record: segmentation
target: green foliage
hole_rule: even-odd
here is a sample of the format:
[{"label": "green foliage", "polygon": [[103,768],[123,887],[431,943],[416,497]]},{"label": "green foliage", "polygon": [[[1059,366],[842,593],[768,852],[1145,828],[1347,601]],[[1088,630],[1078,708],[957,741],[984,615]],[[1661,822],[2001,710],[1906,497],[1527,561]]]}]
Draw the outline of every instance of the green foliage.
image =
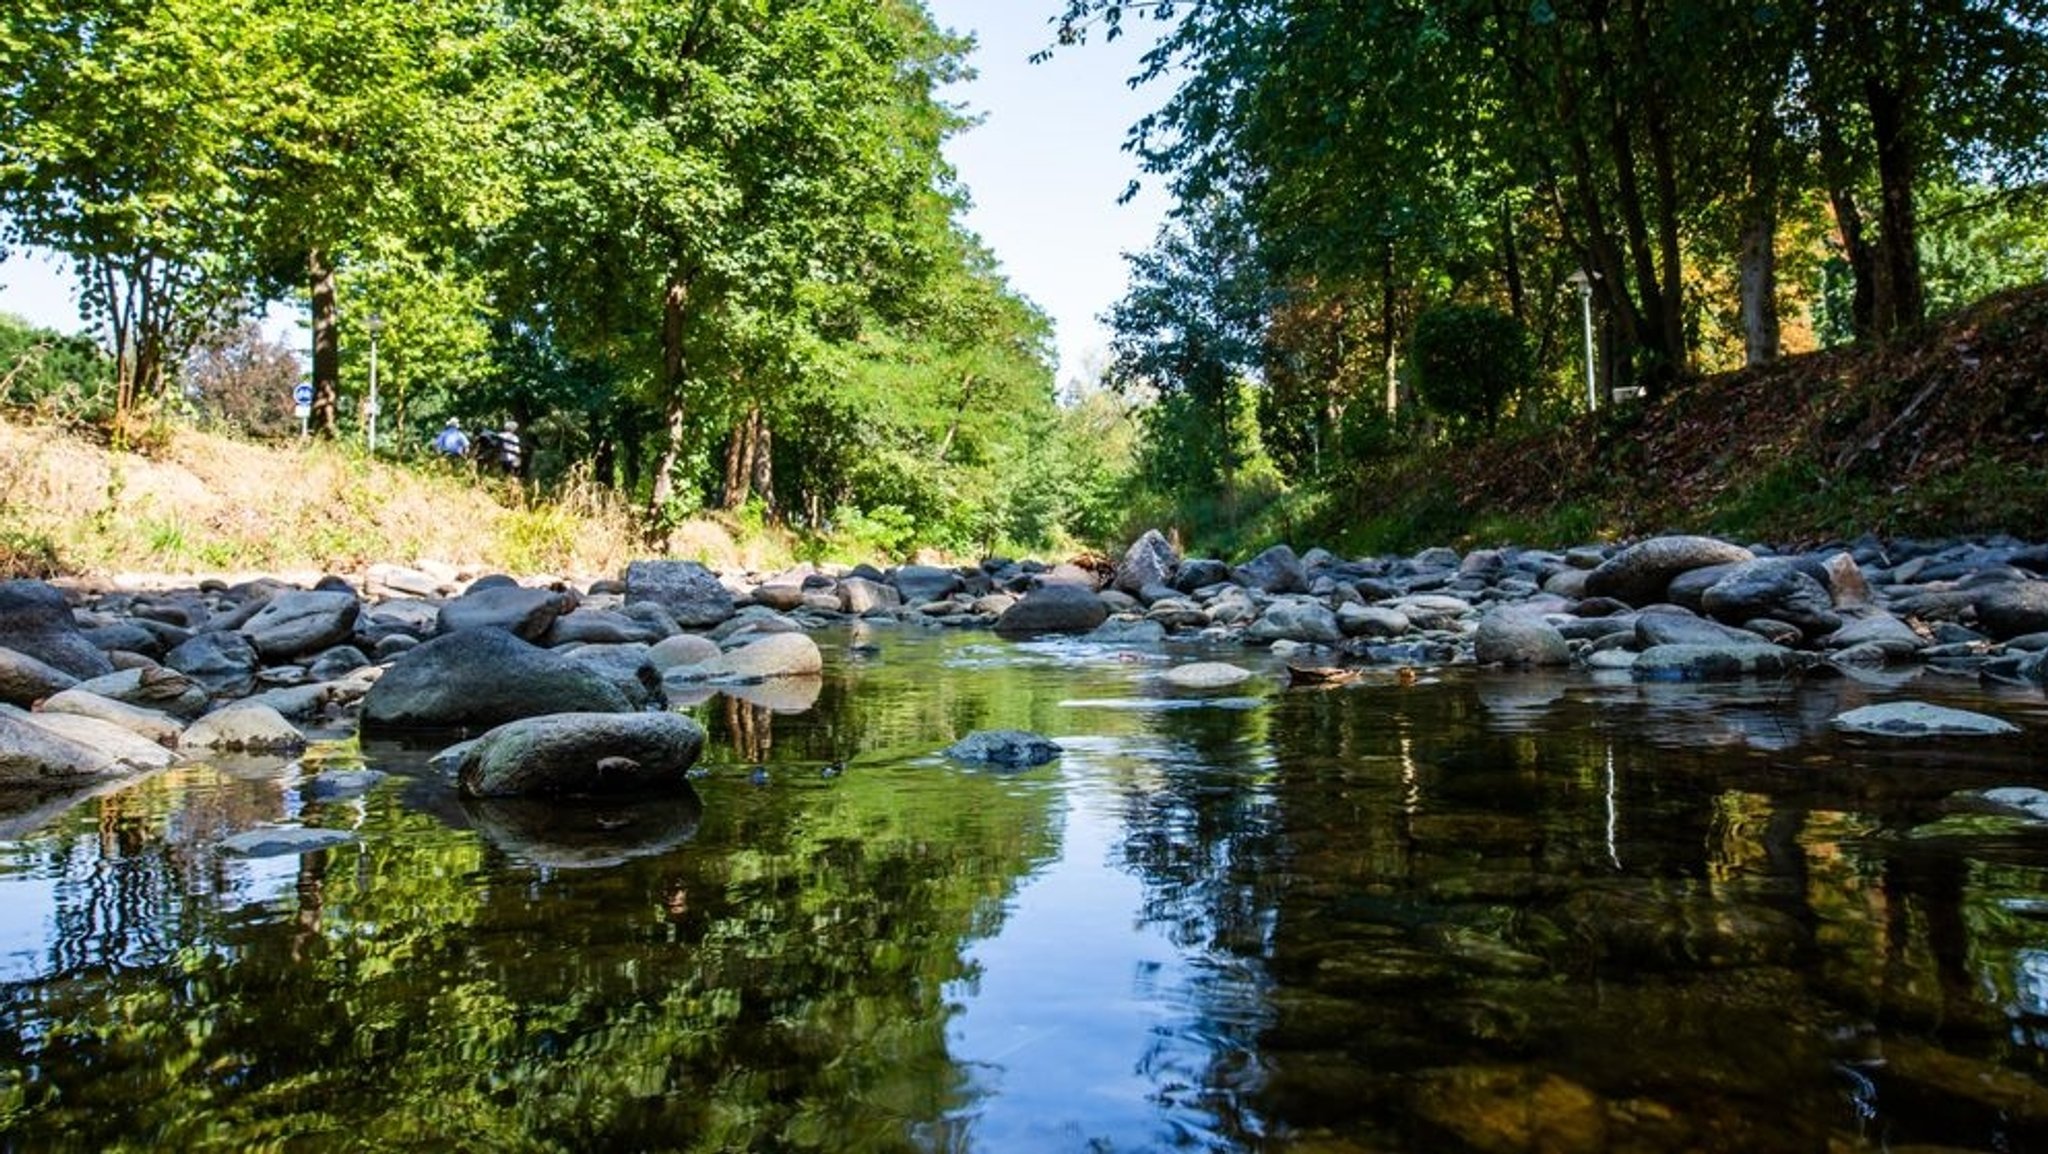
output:
[{"label": "green foliage", "polygon": [[103,419],[111,412],[107,358],[89,338],[66,335],[32,326],[12,316],[0,314],[0,406],[33,410],[42,418],[84,423]]},{"label": "green foliage", "polygon": [[1536,370],[1525,327],[1510,315],[1486,305],[1448,304],[1429,310],[1418,317],[1411,345],[1416,386],[1420,400],[1439,414],[1470,427],[1494,428],[1506,401],[1532,384]]}]

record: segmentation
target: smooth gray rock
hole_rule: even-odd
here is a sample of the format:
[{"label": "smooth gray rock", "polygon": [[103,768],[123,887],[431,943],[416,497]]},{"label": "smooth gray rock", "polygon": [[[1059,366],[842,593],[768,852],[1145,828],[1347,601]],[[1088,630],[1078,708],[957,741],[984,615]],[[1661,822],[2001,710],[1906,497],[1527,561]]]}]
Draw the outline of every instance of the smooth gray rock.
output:
[{"label": "smooth gray rock", "polygon": [[1828,650],[1841,650],[1859,646],[1874,644],[1884,647],[1887,651],[1909,656],[1927,647],[1929,643],[1903,621],[1889,613],[1874,609],[1854,610],[1859,615],[1845,621],[1839,629],[1822,639],[1821,645]]},{"label": "smooth gray rock", "polygon": [[681,633],[663,639],[649,647],[648,655],[651,664],[659,671],[664,672],[670,668],[699,665],[717,659],[722,652],[716,643],[701,635]]},{"label": "smooth gray rock", "polygon": [[1246,630],[1244,637],[1247,643],[1260,644],[1285,640],[1309,644],[1335,645],[1344,638],[1335,613],[1322,603],[1305,598],[1282,598],[1273,602]]},{"label": "smooth gray rock", "polygon": [[1040,735],[1018,730],[991,730],[972,732],[945,750],[943,756],[965,763],[1012,768],[1025,768],[1044,764],[1057,758],[1063,751],[1058,744]]},{"label": "smooth gray rock", "polygon": [[321,652],[305,667],[308,680],[317,682],[334,681],[371,664],[367,656],[351,645],[339,645]]},{"label": "smooth gray rock", "polygon": [[1585,587],[1586,595],[1612,597],[1637,607],[1663,600],[1667,587],[1679,574],[1706,566],[1753,560],[1755,555],[1746,548],[1712,538],[1696,536],[1664,536],[1637,543],[1606,559],[1589,574]]},{"label": "smooth gray rock", "polygon": [[537,642],[547,635],[554,622],[573,608],[574,600],[570,595],[553,590],[499,585],[479,589],[474,588],[442,605],[437,618],[437,632],[444,634],[478,628],[496,628],[505,630],[525,640]]},{"label": "smooth gray rock", "polygon": [[554,619],[540,641],[546,647],[552,648],[574,643],[595,644],[651,644],[669,635],[653,623],[617,611],[579,607]]},{"label": "smooth gray rock", "polygon": [[99,747],[64,735],[33,720],[31,715],[10,706],[0,706],[0,787],[51,787],[126,775],[136,771]]},{"label": "smooth gray rock", "polygon": [[[79,714],[41,712],[23,715],[17,711],[14,715],[64,738],[80,743],[111,759],[120,772],[136,772],[160,769],[177,761],[177,754],[159,743],[112,722]],[[0,707],[10,711],[15,707]]]},{"label": "smooth gray rock", "polygon": [[164,665],[187,675],[211,696],[235,698],[247,696],[254,688],[256,670],[260,663],[259,656],[250,641],[239,632],[222,630],[199,633],[166,655]]},{"label": "smooth gray rock", "polygon": [[261,657],[269,661],[286,661],[349,641],[361,611],[361,603],[352,593],[292,590],[277,593],[237,629]]},{"label": "smooth gray rock", "polygon": [[1017,635],[1040,633],[1085,633],[1101,625],[1109,615],[1108,607],[1091,589],[1078,585],[1061,583],[1043,586],[1029,593],[1001,614],[994,625],[997,633]]},{"label": "smooth gray rock", "polygon": [[1748,631],[1667,608],[1661,610],[1652,608],[1637,615],[1634,620],[1634,634],[1639,648],[1667,645],[1702,645],[1707,646],[1754,645],[1765,641],[1760,635]]},{"label": "smooth gray rock", "polygon": [[1915,701],[1898,701],[1865,706],[1838,715],[1831,720],[1834,727],[1847,732],[1890,737],[1968,736],[1993,736],[2020,733],[2017,726],[1988,715]]},{"label": "smooth gray rock", "polygon": [[764,681],[769,679],[817,677],[822,671],[822,655],[816,643],[804,633],[773,633],[697,665],[671,667],[663,672],[663,681],[735,682],[740,683]]},{"label": "smooth gray rock", "polygon": [[1406,615],[1395,609],[1379,606],[1361,605],[1347,602],[1336,609],[1336,616],[1340,630],[1348,637],[1398,637],[1413,631],[1413,625]]},{"label": "smooth gray rock", "polygon": [[837,591],[841,611],[858,616],[870,613],[891,611],[901,608],[904,596],[896,589],[880,581],[860,576],[850,576],[838,582]]},{"label": "smooth gray rock", "polygon": [[1808,638],[1823,636],[1840,628],[1843,619],[1833,610],[1833,599],[1827,588],[1786,558],[1763,558],[1736,565],[1702,595],[1702,610],[1717,621],[1733,624],[1761,618],[1785,622],[1798,628]]},{"label": "smooth gray rock", "polygon": [[1965,798],[1974,798],[1998,810],[2037,821],[2048,821],[2048,791],[2030,787],[1999,787],[1960,795]]},{"label": "smooth gray rock", "polygon": [[73,688],[53,695],[43,702],[41,712],[45,714],[70,714],[89,717],[116,725],[149,741],[167,748],[175,748],[185,726],[166,713]]},{"label": "smooth gray rock", "polygon": [[1974,604],[1979,627],[1993,639],[2006,640],[2028,634],[2048,631],[2048,581],[2017,581],[1988,586],[1975,594]]},{"label": "smooth gray rock", "polygon": [[681,628],[705,628],[719,624],[733,615],[736,607],[733,596],[710,570],[697,562],[670,560],[644,560],[631,562],[625,571],[626,603],[651,602],[661,606]]},{"label": "smooth gray rock", "polygon": [[1559,630],[1546,622],[1522,612],[1498,611],[1484,614],[1474,634],[1474,658],[1479,664],[1530,667],[1555,667],[1570,664],[1570,651],[1566,640]]},{"label": "smooth gray rock", "polygon": [[0,702],[24,706],[76,686],[79,679],[30,655],[0,646]]},{"label": "smooth gray rock", "polygon": [[233,704],[203,716],[187,727],[181,739],[181,748],[277,753],[295,752],[306,747],[306,738],[276,710],[264,704],[246,701]]},{"label": "smooth gray rock", "polygon": [[1193,662],[1172,667],[1160,675],[1161,682],[1172,688],[1186,690],[1205,690],[1237,686],[1251,679],[1255,675],[1249,670],[1226,662]]},{"label": "smooth gray rock", "polygon": [[1119,616],[1109,618],[1086,636],[1086,640],[1097,644],[1119,646],[1148,646],[1164,642],[1167,634],[1166,626],[1158,620]]},{"label": "smooth gray rock", "polygon": [[657,699],[661,689],[662,675],[649,657],[650,647],[639,643],[622,644],[583,645],[561,651],[561,655],[600,674],[617,687],[636,705],[643,705]]},{"label": "smooth gray rock", "polygon": [[81,633],[62,591],[42,581],[19,579],[0,582],[0,646],[15,650],[77,678],[86,679],[114,671],[114,666],[105,654]]},{"label": "smooth gray rock", "polygon": [[633,706],[624,693],[596,672],[523,641],[504,630],[486,627],[466,630],[436,638],[400,655],[363,698],[361,719],[364,728],[440,728],[494,726],[520,718],[559,712],[627,712]]},{"label": "smooth gray rock", "polygon": [[692,791],[686,773],[701,752],[706,734],[694,721],[677,713],[559,713],[514,721],[490,730],[470,745],[457,770],[459,788],[466,797],[607,796],[638,794],[684,794]]},{"label": "smooth gray rock", "polygon": [[1192,593],[1208,587],[1232,581],[1232,570],[1224,561],[1211,558],[1187,558],[1182,560],[1176,575],[1170,584],[1176,589],[1185,593]]},{"label": "smooth gray rock", "polygon": [[1148,529],[1127,548],[1115,571],[1111,587],[1145,600],[1144,593],[1148,586],[1171,587],[1179,571],[1181,559],[1179,552],[1158,529]]},{"label": "smooth gray rock", "polygon": [[167,667],[156,666],[124,670],[78,683],[75,689],[188,720],[200,715],[210,705],[210,698],[205,688],[188,675]]}]

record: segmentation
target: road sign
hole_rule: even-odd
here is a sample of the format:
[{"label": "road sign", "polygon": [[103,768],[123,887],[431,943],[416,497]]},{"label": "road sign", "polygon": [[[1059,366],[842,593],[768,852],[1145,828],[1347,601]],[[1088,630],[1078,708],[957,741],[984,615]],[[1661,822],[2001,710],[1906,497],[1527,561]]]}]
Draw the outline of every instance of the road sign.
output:
[{"label": "road sign", "polygon": [[314,398],[314,390],[312,384],[305,382],[301,382],[294,387],[293,398],[295,405],[303,407],[310,406]]}]

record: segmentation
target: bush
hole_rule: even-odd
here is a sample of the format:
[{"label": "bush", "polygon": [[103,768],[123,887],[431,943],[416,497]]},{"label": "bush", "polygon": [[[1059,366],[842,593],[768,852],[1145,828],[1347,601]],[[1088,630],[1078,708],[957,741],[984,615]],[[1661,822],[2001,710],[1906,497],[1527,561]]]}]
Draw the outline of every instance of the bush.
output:
[{"label": "bush", "polygon": [[1450,420],[1491,430],[1508,398],[1535,380],[1535,362],[1525,326],[1513,317],[1486,305],[1449,304],[1430,309],[1417,319],[1410,353],[1420,400],[1433,411]]}]

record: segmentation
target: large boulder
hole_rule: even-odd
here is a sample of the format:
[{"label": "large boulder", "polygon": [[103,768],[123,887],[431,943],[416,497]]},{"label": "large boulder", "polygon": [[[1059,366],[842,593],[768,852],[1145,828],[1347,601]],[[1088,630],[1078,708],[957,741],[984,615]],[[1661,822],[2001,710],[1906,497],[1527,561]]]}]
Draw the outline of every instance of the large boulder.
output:
[{"label": "large boulder", "polygon": [[1975,597],[1975,609],[1978,622],[1983,631],[1994,639],[2005,640],[2034,633],[2048,632],[2048,581],[2000,582],[1987,586]]},{"label": "large boulder", "polygon": [[276,710],[265,704],[244,701],[232,704],[202,717],[187,728],[181,740],[182,748],[275,753],[297,752],[306,746],[305,737]]},{"label": "large boulder", "polygon": [[1635,618],[1633,628],[1637,644],[1641,648],[1665,645],[1752,645],[1762,643],[1765,639],[1755,633],[1672,609],[1646,611]]},{"label": "large boulder", "polygon": [[677,713],[643,713],[627,714],[568,712],[513,721],[490,730],[470,745],[457,768],[460,791],[467,797],[598,796],[629,794],[683,794],[691,792],[687,771],[701,753],[706,734],[694,721]]},{"label": "large boulder", "polygon": [[438,615],[438,632],[445,634],[473,628],[496,628],[505,630],[525,640],[538,642],[547,634],[554,622],[573,608],[575,600],[567,594],[547,589],[526,588],[515,585],[494,585],[486,588],[475,588],[443,604]]},{"label": "large boulder", "polygon": [[521,718],[560,712],[627,712],[633,707],[626,695],[599,673],[555,653],[538,648],[501,629],[487,627],[460,631],[428,641],[399,656],[362,699],[362,723],[365,728],[446,728],[492,726]]},{"label": "large boulder", "polygon": [[681,628],[709,628],[733,616],[736,607],[733,596],[713,572],[696,562],[672,560],[643,560],[631,562],[625,572],[625,598],[628,603],[647,601],[660,605]]},{"label": "large boulder", "polygon": [[23,706],[78,685],[78,678],[31,656],[6,647],[0,647],[0,702]]},{"label": "large boulder", "polygon": [[1764,558],[1737,564],[1702,594],[1701,605],[1705,614],[1724,623],[1737,624],[1762,618],[1790,623],[1808,638],[1823,636],[1841,627],[1842,619],[1833,609],[1833,597],[1823,584],[1799,568],[1792,560],[1784,558]]},{"label": "large boulder", "polygon": [[244,697],[253,690],[256,672],[260,664],[259,655],[246,637],[239,632],[220,630],[198,634],[166,655],[164,664],[188,676],[213,697]]},{"label": "large boulder", "polygon": [[184,726],[168,714],[73,688],[53,695],[43,702],[40,710],[45,714],[68,714],[90,717],[113,724],[155,743],[170,748],[176,747]]},{"label": "large boulder", "polygon": [[0,706],[0,787],[50,787],[128,774],[139,768],[124,763],[103,744],[64,735],[14,707]]},{"label": "large boulder", "polygon": [[640,643],[583,645],[560,651],[563,656],[598,673],[614,684],[636,705],[642,705],[655,700],[661,689],[662,676],[649,657],[650,646]]},{"label": "large boulder", "polygon": [[1109,615],[1108,607],[1091,589],[1078,585],[1061,583],[1045,585],[1029,593],[1002,613],[993,626],[998,633],[1017,635],[1040,633],[1085,633],[1101,625]]},{"label": "large boulder", "polygon": [[352,593],[309,590],[292,590],[276,594],[238,628],[261,658],[272,661],[286,661],[346,642],[351,639],[362,605]]},{"label": "large boulder", "polygon": [[1174,588],[1182,592],[1192,592],[1232,580],[1232,569],[1223,561],[1211,558],[1182,559],[1176,575],[1171,583]]},{"label": "large boulder", "polygon": [[189,720],[204,712],[211,701],[205,687],[185,673],[166,667],[142,667],[122,670],[82,682],[75,687],[81,691]]},{"label": "large boulder", "polygon": [[0,645],[27,655],[76,678],[85,679],[111,672],[115,668],[107,656],[81,633],[62,592],[45,582],[22,579],[0,582]]},{"label": "large boulder", "polygon": [[904,565],[894,571],[891,580],[905,604],[920,605],[946,598],[965,587],[959,573],[950,568],[927,565]]},{"label": "large boulder", "polygon": [[1306,593],[1309,588],[1305,567],[1290,546],[1282,544],[1270,547],[1234,570],[1233,577],[1241,584],[1270,594],[1293,593]]},{"label": "large boulder", "polygon": [[836,594],[841,611],[858,616],[873,612],[894,610],[903,604],[903,595],[898,589],[879,580],[857,575],[844,578],[836,585]]},{"label": "large boulder", "polygon": [[1158,529],[1149,529],[1130,545],[1116,569],[1112,587],[1146,601],[1145,592],[1149,587],[1171,587],[1178,573],[1181,561],[1180,553]]},{"label": "large boulder", "polygon": [[1632,606],[1642,606],[1662,600],[1671,581],[1681,573],[1707,566],[1754,560],[1754,554],[1746,548],[1713,538],[1697,536],[1664,536],[1633,544],[1600,564],[1588,576],[1585,587],[1587,596],[1615,598]]},{"label": "large boulder", "polygon": [[596,644],[651,644],[667,636],[657,624],[614,611],[580,607],[554,619],[539,643],[551,648],[573,643]]}]

